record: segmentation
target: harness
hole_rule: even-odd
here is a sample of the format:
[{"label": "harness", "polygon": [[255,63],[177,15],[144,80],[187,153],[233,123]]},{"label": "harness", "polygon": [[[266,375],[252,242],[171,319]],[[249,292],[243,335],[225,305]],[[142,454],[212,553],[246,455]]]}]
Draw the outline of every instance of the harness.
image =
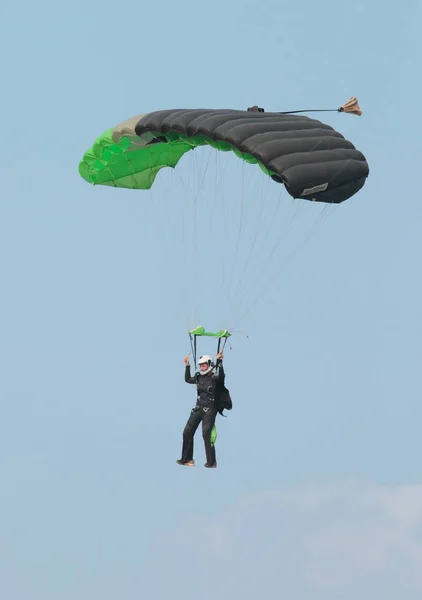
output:
[{"label": "harness", "polygon": [[[211,404],[215,402],[215,391],[216,387],[211,385],[210,385],[204,390],[199,391],[199,381],[200,373],[196,372],[195,376],[196,380],[197,394],[197,401],[200,405],[195,407],[193,410],[197,411],[202,409],[205,413],[209,411]],[[211,377],[213,377],[214,369],[211,372]],[[208,405],[201,405],[204,401]]]}]

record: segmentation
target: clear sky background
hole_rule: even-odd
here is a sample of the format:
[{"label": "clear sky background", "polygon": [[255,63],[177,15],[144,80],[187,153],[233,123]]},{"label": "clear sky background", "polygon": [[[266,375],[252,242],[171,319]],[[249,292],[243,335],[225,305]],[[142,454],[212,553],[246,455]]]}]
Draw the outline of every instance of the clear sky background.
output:
[{"label": "clear sky background", "polygon": [[[64,3],[11,1],[1,10],[2,107],[0,257],[0,429],[0,596],[6,600],[225,599],[374,600],[420,599],[422,592],[422,493],[420,460],[422,291],[420,270],[422,213],[420,185],[421,4],[416,0],[391,5],[358,0],[353,3],[216,0],[206,4],[190,1],[152,3],[95,1]],[[339,130],[367,156],[371,172],[363,191],[336,209],[254,305],[225,354],[227,384],[233,394],[234,410],[218,422],[218,469],[206,470],[201,433],[196,436],[196,469],[179,468],[181,433],[196,395],[183,381],[183,358],[189,350],[183,295],[191,308],[199,292],[198,323],[215,328],[216,306],[224,312],[224,297],[213,286],[222,273],[213,267],[231,259],[238,220],[213,229],[215,246],[198,232],[197,254],[179,233],[178,217],[191,214],[176,175],[162,174],[153,193],[90,187],[78,174],[79,158],[100,133],[130,116],[167,107],[246,108],[256,103],[270,110],[337,107],[355,94],[365,112],[361,118],[326,112],[323,119]],[[250,192],[249,175],[261,185],[260,171],[248,165],[225,178],[227,198],[239,202],[239,190]],[[174,182],[175,221],[165,218],[169,197],[165,191]],[[189,156],[180,166],[180,173],[188,173],[196,160]],[[202,186],[210,201],[212,184]],[[249,278],[248,290],[260,291]],[[215,353],[211,343],[200,350]],[[303,226],[301,213],[293,224]]]}]

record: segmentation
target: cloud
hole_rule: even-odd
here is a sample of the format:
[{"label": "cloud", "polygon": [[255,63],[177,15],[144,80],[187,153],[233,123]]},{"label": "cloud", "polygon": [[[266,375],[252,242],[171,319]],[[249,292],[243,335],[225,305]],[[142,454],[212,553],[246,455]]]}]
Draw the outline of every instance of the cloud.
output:
[{"label": "cloud", "polygon": [[[351,484],[317,485],[287,490],[272,490],[262,494],[244,496],[226,507],[224,513],[214,514],[210,507],[209,515],[190,517],[177,533],[173,532],[160,544],[171,556],[173,577],[180,582],[181,569],[188,569],[191,587],[187,591],[186,599],[210,600],[215,597],[248,600],[255,600],[287,597],[332,600],[356,600],[372,600],[377,593],[385,600],[396,600],[400,595],[410,600],[422,597],[422,485],[404,486]],[[203,585],[208,577],[211,587]],[[162,593],[171,591],[164,586]]]},{"label": "cloud", "polygon": [[290,496],[287,504],[296,518],[300,518],[309,524],[309,530],[301,536],[301,545],[308,558],[304,566],[304,576],[318,587],[326,587],[343,591],[345,586],[363,579],[373,583],[395,573],[397,578],[402,580],[403,589],[422,593],[420,573],[422,573],[422,539],[421,535],[422,517],[422,486],[383,487],[379,486],[346,486],[328,489],[318,488],[297,491]]}]

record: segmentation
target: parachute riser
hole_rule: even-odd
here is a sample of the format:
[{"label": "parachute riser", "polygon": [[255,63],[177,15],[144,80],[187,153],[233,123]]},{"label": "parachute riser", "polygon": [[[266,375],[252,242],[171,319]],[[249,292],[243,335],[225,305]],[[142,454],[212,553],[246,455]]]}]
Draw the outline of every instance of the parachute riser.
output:
[{"label": "parachute riser", "polygon": [[196,360],[197,346],[196,335],[192,336],[189,332],[189,335],[194,364],[196,369]]},{"label": "parachute riser", "polygon": [[[197,360],[197,335],[193,335],[189,333],[191,348],[194,364],[196,370]],[[221,342],[222,338],[220,337],[218,338],[217,349],[217,354],[224,351],[225,346],[227,342],[227,337],[224,337],[224,341],[222,346],[221,347]]]}]

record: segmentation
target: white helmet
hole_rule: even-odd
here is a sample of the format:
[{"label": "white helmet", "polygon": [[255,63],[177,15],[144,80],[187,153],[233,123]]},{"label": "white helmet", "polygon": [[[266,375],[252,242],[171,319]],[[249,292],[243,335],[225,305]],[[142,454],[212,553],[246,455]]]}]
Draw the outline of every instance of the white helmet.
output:
[{"label": "white helmet", "polygon": [[208,355],[204,355],[200,357],[198,361],[198,365],[204,364],[208,364],[210,366],[212,361],[211,357]]},{"label": "white helmet", "polygon": [[198,365],[199,367],[203,364],[209,365],[207,366],[209,367],[205,370],[201,371],[201,375],[206,375],[212,371],[214,366],[211,357],[208,355],[204,355],[200,357],[198,361]]}]

